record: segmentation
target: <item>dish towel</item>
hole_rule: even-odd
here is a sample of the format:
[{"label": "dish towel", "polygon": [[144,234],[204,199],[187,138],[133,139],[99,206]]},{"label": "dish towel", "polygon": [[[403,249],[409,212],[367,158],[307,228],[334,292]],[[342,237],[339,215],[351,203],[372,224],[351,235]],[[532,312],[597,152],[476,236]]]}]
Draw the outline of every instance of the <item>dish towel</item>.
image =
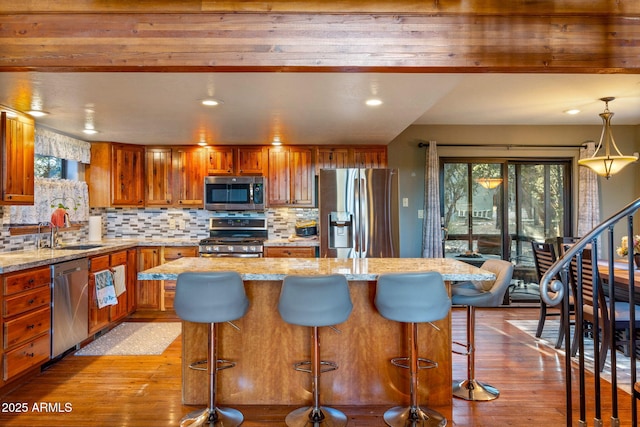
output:
[{"label": "dish towel", "polygon": [[116,296],[119,296],[126,291],[125,278],[125,265],[119,265],[111,269],[113,272],[113,279],[115,290]]},{"label": "dish towel", "polygon": [[110,305],[115,305],[118,303],[115,291],[112,274],[110,270],[104,270],[95,273],[95,277],[96,293],[98,308],[103,308]]}]

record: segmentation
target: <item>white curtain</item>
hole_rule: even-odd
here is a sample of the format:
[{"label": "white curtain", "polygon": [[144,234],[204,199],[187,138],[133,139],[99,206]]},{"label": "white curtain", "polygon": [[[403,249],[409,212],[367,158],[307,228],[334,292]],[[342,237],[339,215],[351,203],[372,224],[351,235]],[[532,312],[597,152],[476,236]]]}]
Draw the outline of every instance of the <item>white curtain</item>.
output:
[{"label": "white curtain", "polygon": [[[581,237],[585,235],[600,223],[599,194],[598,175],[589,168],[579,165],[578,205],[578,215],[577,236]],[[585,144],[585,147],[580,147],[580,158],[591,157],[595,151],[595,143],[591,141]]]},{"label": "white curtain", "polygon": [[36,177],[34,181],[34,206],[10,206],[10,220],[11,224],[36,224],[42,222],[51,220],[51,215],[58,204],[62,204],[67,210],[71,222],[75,222],[88,221],[89,214],[88,199],[88,188],[86,182],[82,181],[59,179],[42,178]]},{"label": "white curtain", "polygon": [[35,134],[35,153],[41,155],[51,156],[83,163],[87,164],[90,163],[90,143],[72,138],[65,135],[59,134],[42,127],[37,127]]},{"label": "white curtain", "polygon": [[442,239],[442,232],[440,210],[439,183],[439,163],[436,142],[430,140],[426,155],[424,211],[425,215],[423,226],[422,247],[422,256],[426,258],[439,258],[443,257]]}]

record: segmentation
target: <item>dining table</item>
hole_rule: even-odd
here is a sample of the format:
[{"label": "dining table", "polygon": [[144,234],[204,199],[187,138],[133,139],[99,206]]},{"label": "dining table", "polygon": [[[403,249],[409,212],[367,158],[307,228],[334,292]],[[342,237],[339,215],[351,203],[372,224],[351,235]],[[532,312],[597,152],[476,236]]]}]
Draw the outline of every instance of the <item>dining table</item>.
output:
[{"label": "dining table", "polygon": [[[630,266],[626,259],[615,259],[612,264],[613,268],[614,294],[616,300],[629,302],[629,286],[632,279],[634,284],[634,298],[635,304],[640,305],[640,270],[634,266],[632,274],[630,274]],[[609,280],[610,264],[608,260],[600,260],[598,263],[598,271],[601,278],[605,285],[609,285]]]}]

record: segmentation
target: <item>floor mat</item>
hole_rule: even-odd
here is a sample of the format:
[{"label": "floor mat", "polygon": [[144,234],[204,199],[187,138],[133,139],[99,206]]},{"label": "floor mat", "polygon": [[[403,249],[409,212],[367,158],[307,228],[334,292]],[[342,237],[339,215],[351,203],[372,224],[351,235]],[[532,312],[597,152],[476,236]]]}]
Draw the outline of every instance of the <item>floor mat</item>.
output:
[{"label": "floor mat", "polygon": [[75,353],[76,356],[130,355],[159,355],[181,334],[181,322],[126,322],[117,326],[113,329],[89,344]]},{"label": "floor mat", "polygon": [[[537,328],[538,320],[508,320],[507,322],[526,333],[538,342],[561,354],[564,358],[565,353],[563,349],[555,349],[559,324],[559,320],[546,320],[542,335],[539,339],[534,336]],[[616,354],[616,364],[618,387],[628,393],[631,392],[630,358],[625,356],[618,351]],[[590,372],[594,373],[593,346],[593,341],[589,339],[585,339],[584,343],[585,351],[585,368]],[[610,353],[608,353],[604,369],[601,373],[601,377],[611,383],[611,360]],[[573,358],[575,364],[579,363],[577,356]]]}]

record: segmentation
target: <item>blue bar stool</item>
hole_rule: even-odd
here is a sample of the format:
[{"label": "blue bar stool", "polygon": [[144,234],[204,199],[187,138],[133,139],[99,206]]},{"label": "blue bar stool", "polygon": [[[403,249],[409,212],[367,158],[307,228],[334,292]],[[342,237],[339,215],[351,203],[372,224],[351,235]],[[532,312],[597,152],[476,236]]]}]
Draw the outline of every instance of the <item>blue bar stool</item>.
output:
[{"label": "blue bar stool", "polygon": [[[466,305],[467,319],[467,341],[465,347],[465,352],[454,351],[455,354],[467,355],[467,378],[453,381],[453,395],[464,400],[475,401],[490,401],[499,397],[499,390],[491,385],[475,380],[475,307],[498,307],[503,300],[505,294],[511,282],[514,266],[508,261],[496,259],[489,259],[482,264],[481,268],[492,272],[496,275],[496,279],[488,289],[484,289],[481,284],[470,282],[455,283],[451,288],[453,305]],[[458,342],[453,343],[457,345],[463,345]]]},{"label": "blue bar stool", "polygon": [[183,320],[198,323],[209,323],[207,370],[209,381],[209,403],[206,409],[193,411],[185,416],[181,421],[181,426],[195,426],[206,425],[220,427],[238,427],[243,421],[243,416],[240,411],[230,408],[217,408],[216,403],[216,383],[217,371],[235,366],[235,363],[225,360],[219,360],[217,354],[217,339],[216,334],[217,324],[221,322],[229,322],[243,317],[248,310],[249,302],[245,292],[244,284],[239,274],[235,272],[211,272],[203,273],[188,272],[178,274],[174,304],[175,313]]},{"label": "blue bar stool", "polygon": [[301,276],[289,275],[284,278],[279,299],[278,308],[280,315],[285,322],[296,325],[311,327],[312,333],[311,361],[300,362],[293,365],[296,370],[312,374],[312,390],[313,402],[311,407],[305,407],[294,410],[286,416],[285,422],[288,427],[314,426],[341,427],[347,425],[347,418],[345,414],[333,408],[321,406],[319,396],[319,382],[321,373],[337,369],[337,363],[320,360],[319,327],[336,325],[344,322],[348,319],[353,307],[349,292],[348,283],[344,275],[337,274],[314,276]]},{"label": "blue bar stool", "polygon": [[439,412],[426,408],[421,408],[417,403],[418,391],[418,370],[437,367],[437,363],[431,360],[418,357],[417,332],[417,323],[432,322],[445,318],[449,312],[451,303],[441,274],[436,272],[409,272],[403,273],[382,274],[378,277],[376,293],[374,302],[377,309],[384,318],[394,321],[407,323],[409,328],[409,335],[408,346],[409,356],[391,359],[391,363],[395,366],[409,369],[410,375],[410,405],[393,407],[384,413],[384,419],[387,425],[394,427],[416,427],[420,426],[441,427],[447,425],[447,419]]}]

